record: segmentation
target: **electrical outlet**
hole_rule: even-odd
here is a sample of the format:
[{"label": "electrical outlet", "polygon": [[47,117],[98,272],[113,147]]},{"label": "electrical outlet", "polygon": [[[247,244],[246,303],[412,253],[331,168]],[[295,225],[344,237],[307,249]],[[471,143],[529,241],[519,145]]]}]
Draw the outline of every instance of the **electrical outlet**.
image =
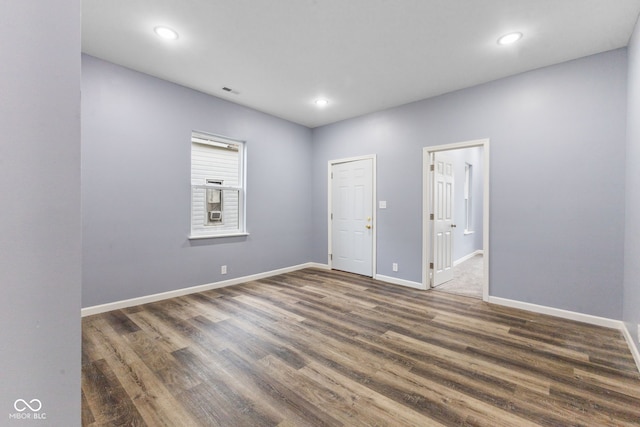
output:
[{"label": "electrical outlet", "polygon": [[226,265],[222,265],[221,268],[221,274],[227,274],[227,267]]},{"label": "electrical outlet", "polygon": [[399,271],[398,270],[398,265],[397,263],[393,263],[392,266],[392,270],[395,272]]}]

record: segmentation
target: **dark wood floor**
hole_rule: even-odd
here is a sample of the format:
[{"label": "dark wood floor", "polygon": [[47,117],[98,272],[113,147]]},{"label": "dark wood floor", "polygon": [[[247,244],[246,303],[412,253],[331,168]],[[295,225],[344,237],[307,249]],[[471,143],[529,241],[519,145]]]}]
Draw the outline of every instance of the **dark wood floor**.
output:
[{"label": "dark wood floor", "polygon": [[435,292],[415,291],[344,273],[310,269],[262,280],[83,318],[82,422],[86,426],[357,426],[436,426],[440,425],[507,426],[640,426],[640,378],[624,339],[619,331],[488,304],[475,299]]}]

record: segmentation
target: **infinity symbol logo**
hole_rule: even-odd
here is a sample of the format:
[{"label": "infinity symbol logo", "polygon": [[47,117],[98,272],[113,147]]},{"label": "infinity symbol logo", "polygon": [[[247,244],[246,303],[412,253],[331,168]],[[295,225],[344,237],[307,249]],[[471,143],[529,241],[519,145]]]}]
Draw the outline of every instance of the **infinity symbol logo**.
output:
[{"label": "infinity symbol logo", "polygon": [[24,410],[29,409],[34,412],[38,412],[42,407],[41,401],[37,399],[33,399],[29,402],[27,402],[23,399],[17,399],[14,403],[14,407],[16,411],[21,412],[26,411]]}]

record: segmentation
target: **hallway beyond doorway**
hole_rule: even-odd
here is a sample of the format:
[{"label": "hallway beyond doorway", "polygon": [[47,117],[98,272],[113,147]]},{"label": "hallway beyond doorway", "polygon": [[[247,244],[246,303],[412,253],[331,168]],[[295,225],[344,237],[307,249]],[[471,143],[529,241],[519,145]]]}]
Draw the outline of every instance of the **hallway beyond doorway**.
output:
[{"label": "hallway beyond doorway", "polygon": [[432,289],[439,291],[447,292],[459,295],[482,299],[483,264],[483,255],[479,254],[455,266],[453,270],[454,278]]}]

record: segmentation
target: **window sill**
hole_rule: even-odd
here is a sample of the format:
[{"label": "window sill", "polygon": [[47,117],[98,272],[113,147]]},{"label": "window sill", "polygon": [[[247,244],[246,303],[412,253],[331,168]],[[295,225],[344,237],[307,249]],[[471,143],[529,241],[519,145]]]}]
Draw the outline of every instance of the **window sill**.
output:
[{"label": "window sill", "polygon": [[464,235],[474,234],[474,231],[470,230],[465,230],[464,233]]},{"label": "window sill", "polygon": [[250,234],[246,232],[242,232],[240,233],[219,234],[211,235],[189,235],[188,238],[190,240],[214,239],[215,238],[238,237],[247,236]]}]

